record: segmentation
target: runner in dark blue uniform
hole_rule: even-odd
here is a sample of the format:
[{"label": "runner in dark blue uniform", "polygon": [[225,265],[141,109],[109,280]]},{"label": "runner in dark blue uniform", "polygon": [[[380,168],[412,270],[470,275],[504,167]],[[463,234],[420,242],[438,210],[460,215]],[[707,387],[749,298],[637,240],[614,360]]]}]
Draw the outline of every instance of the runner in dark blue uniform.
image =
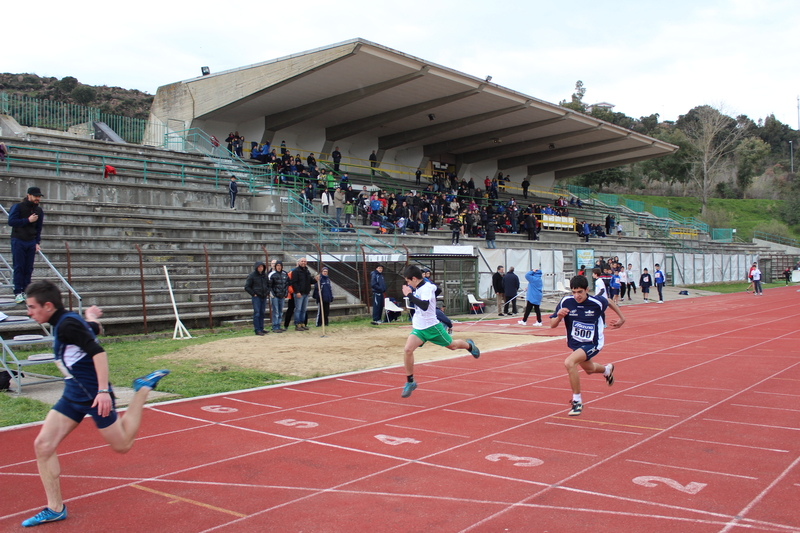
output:
[{"label": "runner in dark blue uniform", "polygon": [[28,315],[40,324],[49,323],[53,326],[54,350],[57,365],[66,378],[63,396],[48,413],[34,444],[38,468],[49,505],[34,516],[22,522],[23,526],[28,527],[67,519],[67,514],[60,488],[60,467],[56,451],[60,442],[79,425],[86,415],[91,415],[101,435],[114,451],[124,454],[131,448],[140,425],[143,408],[148,394],[169,371],[159,370],[135,380],[133,386],[135,393],[124,416],[118,417],[115,410],[113,390],[109,381],[108,358],[95,336],[102,329],[98,321],[103,312],[95,305],[85,311],[86,320],[64,308],[59,288],[45,279],[30,284],[25,290]]},{"label": "runner in dark blue uniform", "polygon": [[620,309],[613,301],[608,301],[604,296],[590,296],[588,292],[588,280],[583,276],[578,275],[570,279],[571,296],[566,296],[560,301],[551,317],[550,327],[555,329],[563,320],[566,326],[568,347],[574,351],[564,360],[573,394],[569,416],[581,415],[582,409],[582,401],[578,365],[588,374],[603,373],[609,386],[613,385],[614,379],[614,364],[603,365],[590,361],[604,346],[605,310],[610,307],[620,318],[609,326],[617,328],[624,324],[625,318]]}]

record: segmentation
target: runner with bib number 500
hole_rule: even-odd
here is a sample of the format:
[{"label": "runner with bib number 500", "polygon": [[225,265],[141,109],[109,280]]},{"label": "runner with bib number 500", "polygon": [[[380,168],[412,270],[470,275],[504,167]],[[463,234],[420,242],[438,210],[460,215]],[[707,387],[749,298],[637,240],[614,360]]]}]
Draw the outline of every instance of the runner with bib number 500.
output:
[{"label": "runner with bib number 500", "polygon": [[617,304],[601,296],[590,296],[588,292],[588,279],[579,275],[570,280],[571,295],[562,298],[551,317],[550,327],[555,329],[563,320],[566,328],[568,347],[574,351],[564,360],[573,394],[569,416],[581,415],[582,409],[582,401],[578,365],[588,374],[598,373],[602,372],[609,386],[613,385],[614,379],[614,364],[602,365],[591,360],[604,346],[605,310],[610,307],[620,319],[608,325],[616,328],[621,327],[626,320]]}]

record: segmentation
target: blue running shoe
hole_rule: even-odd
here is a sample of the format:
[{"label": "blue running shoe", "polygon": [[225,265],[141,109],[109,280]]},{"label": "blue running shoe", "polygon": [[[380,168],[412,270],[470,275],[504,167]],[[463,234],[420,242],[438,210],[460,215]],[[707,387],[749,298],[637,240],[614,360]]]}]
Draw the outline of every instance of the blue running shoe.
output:
[{"label": "blue running shoe", "polygon": [[170,373],[170,371],[165,369],[161,369],[153,372],[145,376],[140,377],[134,380],[133,387],[135,391],[139,391],[143,387],[148,387],[155,390],[158,381]]},{"label": "blue running shoe", "polygon": [[413,391],[417,388],[417,386],[416,382],[407,382],[404,387],[403,391],[401,394],[401,398],[406,398],[410,396]]},{"label": "blue running shoe", "polygon": [[39,525],[44,523],[60,521],[67,518],[67,510],[65,505],[61,512],[56,512],[46,507],[38,514],[22,522],[22,527],[29,527]]},{"label": "blue running shoe", "polygon": [[480,351],[471,339],[467,339],[467,343],[469,344],[469,351],[473,357],[477,359],[478,358],[480,357]]}]

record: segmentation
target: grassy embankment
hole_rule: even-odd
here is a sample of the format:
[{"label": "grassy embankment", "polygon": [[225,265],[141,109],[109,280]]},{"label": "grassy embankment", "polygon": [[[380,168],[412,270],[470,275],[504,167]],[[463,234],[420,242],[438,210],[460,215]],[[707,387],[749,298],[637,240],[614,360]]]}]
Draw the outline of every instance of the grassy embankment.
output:
[{"label": "grassy embankment", "polygon": [[[800,227],[788,228],[781,222],[779,212],[782,202],[775,200],[747,199],[728,199],[712,198],[708,200],[709,224],[712,228],[736,228],[737,236],[745,240],[750,240],[755,230],[795,239],[800,241]],[[655,206],[667,208],[681,216],[701,218],[702,202],[698,197],[674,197],[625,195],[621,197],[644,202],[646,206]]]}]

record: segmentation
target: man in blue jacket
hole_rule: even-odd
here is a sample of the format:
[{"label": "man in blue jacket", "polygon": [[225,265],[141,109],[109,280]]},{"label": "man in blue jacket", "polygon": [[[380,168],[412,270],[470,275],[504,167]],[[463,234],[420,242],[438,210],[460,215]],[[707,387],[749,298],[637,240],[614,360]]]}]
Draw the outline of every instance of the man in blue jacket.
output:
[{"label": "man in blue jacket", "polygon": [[372,292],[372,325],[378,325],[382,322],[382,318],[384,303],[384,294],[387,289],[383,274],[383,265],[378,265],[370,276],[370,285]]},{"label": "man in blue jacket", "polygon": [[34,265],[35,255],[40,249],[41,234],[43,225],[43,211],[39,205],[42,193],[39,187],[29,187],[27,191],[26,198],[11,207],[8,218],[8,225],[12,227],[11,234],[11,249],[13,265],[13,274],[15,301],[18,305],[25,302],[24,290],[31,282]]},{"label": "man in blue jacket", "polygon": [[327,327],[329,320],[330,305],[334,298],[331,281],[328,275],[329,271],[327,267],[322,267],[321,274],[316,277],[316,284],[314,287],[313,297],[317,302],[318,308],[315,327],[321,327],[324,322]]},{"label": "man in blue jacket", "polygon": [[527,272],[525,277],[528,282],[526,294],[526,306],[522,320],[518,321],[518,324],[525,325],[532,309],[535,310],[537,320],[532,326],[542,326],[540,306],[543,294],[542,271],[538,269]]}]

